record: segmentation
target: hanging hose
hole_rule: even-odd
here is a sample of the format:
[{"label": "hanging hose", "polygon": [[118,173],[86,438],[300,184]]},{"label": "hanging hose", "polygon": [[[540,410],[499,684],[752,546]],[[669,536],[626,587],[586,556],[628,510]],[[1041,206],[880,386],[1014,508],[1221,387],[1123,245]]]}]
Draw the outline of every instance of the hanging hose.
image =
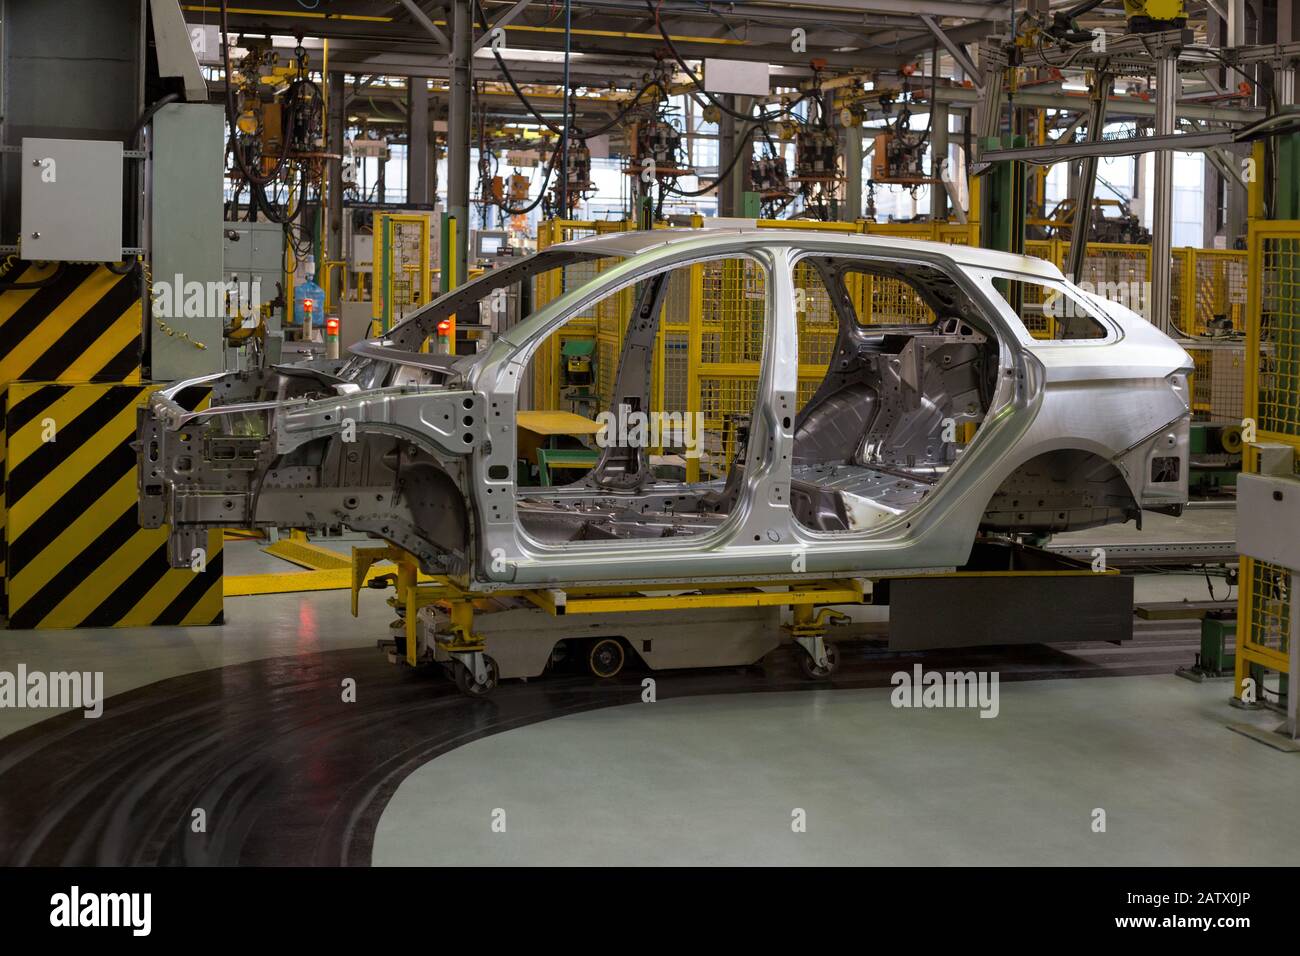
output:
[{"label": "hanging hose", "polygon": [[553,151],[547,165],[545,175],[538,195],[534,200],[524,207],[511,207],[505,201],[493,203],[508,215],[522,215],[526,214],[539,205],[545,196],[547,187],[555,167],[555,161],[559,149]]},{"label": "hanging hose", "polygon": [[[222,34],[222,57],[225,70],[226,85],[224,101],[227,122],[230,130],[231,148],[236,165],[250,188],[250,211],[256,205],[269,221],[285,225],[297,219],[305,205],[305,192],[301,192],[296,213],[280,213],[267,195],[266,186],[279,182],[289,162],[290,149],[302,133],[310,132],[310,122],[307,118],[316,110],[318,103],[323,110],[323,96],[318,85],[306,76],[305,61],[299,61],[299,76],[291,83],[285,96],[286,128],[284,132],[284,145],[273,170],[265,176],[255,173],[250,167],[237,142],[238,128],[235,112],[233,74],[230,56],[228,16],[228,0],[220,0],[220,26]],[[302,182],[305,188],[306,180],[304,172]]]},{"label": "hanging hose", "polygon": [[[220,0],[220,19],[222,35],[222,51],[225,74],[225,111],[232,139],[236,137],[238,128],[234,107],[233,82],[233,74],[229,53],[228,0]],[[287,160],[287,149],[283,152],[273,173],[266,177],[254,174],[248,167],[240,150],[236,144],[233,152],[236,163],[245,179],[253,186],[264,186],[277,179]],[[269,208],[263,207],[263,211],[274,221],[277,221]],[[261,201],[265,196],[260,194],[257,189],[253,189],[253,194]]]},{"label": "hanging hose", "polygon": [[[718,99],[705,88],[701,80],[697,77],[679,52],[660,20],[658,8],[649,0],[645,0],[648,9],[652,15],[657,29],[674,59],[696,88],[708,99],[711,104],[727,115],[748,122],[754,118],[734,110]],[[771,121],[784,114],[789,114],[794,118],[793,109],[809,94],[803,93],[790,103],[782,106],[774,113],[768,114],[765,109],[759,108],[759,119],[763,122]]]},{"label": "hanging hose", "polygon": [[[557,136],[564,136],[563,130],[544,117],[532,104],[517,83],[495,45],[489,44],[500,70],[516,97],[535,119]],[[653,80],[641,86],[633,98],[625,103],[614,117],[594,129],[583,131],[572,124],[574,137],[582,141],[601,135],[619,124],[640,101],[648,91],[657,85]],[[475,8],[482,30],[486,33],[490,32],[491,28],[480,5],[476,1]]]},{"label": "hanging hose", "polygon": [[754,123],[749,126],[736,145],[735,154],[726,167],[718,172],[711,184],[704,188],[692,191],[679,190],[675,185],[665,184],[665,189],[684,198],[691,198],[704,195],[718,188],[726,180],[741,158],[746,155],[744,149],[748,144],[755,131],[760,128],[760,124]]}]

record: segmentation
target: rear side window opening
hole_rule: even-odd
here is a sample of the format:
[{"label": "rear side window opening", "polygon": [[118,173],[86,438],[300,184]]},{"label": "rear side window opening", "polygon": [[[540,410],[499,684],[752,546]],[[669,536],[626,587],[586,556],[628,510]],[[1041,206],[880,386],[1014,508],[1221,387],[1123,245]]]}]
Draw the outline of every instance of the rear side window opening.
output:
[{"label": "rear side window opening", "polygon": [[1100,317],[1095,306],[1063,284],[1041,281],[1005,274],[995,274],[992,285],[997,294],[1012,308],[1033,338],[1043,341],[1065,342],[1084,341],[1096,342],[1110,337],[1112,330]]}]

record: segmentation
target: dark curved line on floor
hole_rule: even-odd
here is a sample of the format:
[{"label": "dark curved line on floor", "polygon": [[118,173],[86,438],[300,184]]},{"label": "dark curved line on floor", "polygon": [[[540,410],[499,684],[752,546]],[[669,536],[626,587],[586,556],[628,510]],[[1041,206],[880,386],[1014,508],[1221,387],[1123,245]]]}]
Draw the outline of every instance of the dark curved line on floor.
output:
[{"label": "dark curved line on floor", "polygon": [[[610,683],[563,673],[524,683],[508,682],[487,699],[467,699],[436,669],[413,670],[388,664],[381,652],[363,648],[268,659],[176,676],[111,697],[98,720],[63,713],[0,739],[0,865],[369,865],[377,824],[396,788],[412,771],[465,743],[556,717],[640,701],[644,672],[630,672]],[[889,676],[918,662],[931,669],[998,669],[1002,681],[1160,674],[1191,662],[1198,638],[1186,629],[1167,629],[1123,645],[1039,645],[891,655],[868,644],[841,644],[841,666],[833,682],[814,684],[802,678],[792,649],[778,649],[756,667],[655,673],[658,700],[704,695],[889,686]],[[356,703],[342,702],[342,680],[356,680]],[[194,810],[205,812],[206,832],[193,832]]]}]

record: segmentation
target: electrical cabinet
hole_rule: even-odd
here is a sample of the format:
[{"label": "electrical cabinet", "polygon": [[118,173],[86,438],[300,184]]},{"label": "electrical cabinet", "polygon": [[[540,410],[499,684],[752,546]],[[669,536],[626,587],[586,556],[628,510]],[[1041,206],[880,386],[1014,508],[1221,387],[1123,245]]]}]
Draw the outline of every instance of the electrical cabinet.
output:
[{"label": "electrical cabinet", "polygon": [[152,377],[158,381],[173,381],[224,371],[224,336],[229,300],[223,283],[221,219],[222,215],[225,132],[224,110],[218,105],[173,103],[161,108],[153,119],[153,157],[151,175],[149,246],[153,287],[147,328]]},{"label": "electrical cabinet", "polygon": [[26,138],[22,140],[21,229],[19,240],[22,259],[37,261],[117,262],[123,258],[123,147],[120,141]]}]

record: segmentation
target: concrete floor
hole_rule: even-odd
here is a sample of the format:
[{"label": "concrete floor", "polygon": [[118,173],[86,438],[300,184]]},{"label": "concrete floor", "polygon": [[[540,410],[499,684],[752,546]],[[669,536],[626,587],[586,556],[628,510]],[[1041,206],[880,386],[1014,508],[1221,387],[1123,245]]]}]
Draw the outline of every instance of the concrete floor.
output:
[{"label": "concrete floor", "polygon": [[[1002,684],[1000,716],[983,720],[974,711],[894,709],[886,689],[736,695],[668,700],[561,717],[469,743],[431,762],[405,779],[380,819],[373,852],[374,865],[545,864],[606,865],[937,865],[1203,865],[1294,864],[1300,841],[1294,794],[1300,789],[1300,755],[1282,753],[1224,728],[1243,714],[1227,706],[1227,683],[1196,684],[1165,676]],[[791,832],[793,809],[806,810],[807,832]],[[1092,812],[1106,810],[1106,833],[1092,832]],[[493,811],[505,811],[506,832],[493,832]],[[1277,715],[1253,714],[1252,721],[1272,728]]]},{"label": "concrete floor", "polygon": [[[896,710],[884,689],[748,694],[666,700],[556,718],[469,743],[426,763],[403,781],[379,821],[374,848],[375,864],[590,863],[963,863],[1230,864],[1293,863],[1300,841],[1292,794],[1300,787],[1300,759],[1226,731],[1225,723],[1244,719],[1271,728],[1279,719],[1271,713],[1245,715],[1227,706],[1228,685],[1159,676],[1003,683],[1000,717],[982,720],[972,711]],[[351,618],[348,591],[329,591],[226,599],[226,626],[44,632],[0,631],[0,668],[103,670],[109,697],[172,676],[262,659],[373,645],[393,617],[381,593],[362,594],[360,618]],[[1209,596],[1203,574],[1139,576],[1136,600],[1203,600]],[[287,569],[250,542],[231,542],[226,555],[231,574]],[[52,710],[0,709],[0,738],[52,715]],[[1231,509],[1190,514],[1210,534],[1231,533]],[[1107,833],[1092,833],[1091,812],[1100,806],[1108,813]],[[791,833],[792,809],[807,810],[807,833]],[[493,809],[505,810],[506,833],[492,832]],[[1226,585],[1215,579],[1216,597],[1226,596]]]},{"label": "concrete floor", "polygon": [[[165,678],[256,660],[361,646],[374,646],[376,639],[387,636],[388,622],[394,617],[381,592],[362,593],[357,619],[351,616],[349,591],[339,590],[225,599],[225,625],[212,627],[133,628],[48,631],[0,630],[0,669],[11,670],[21,661],[31,671],[103,671],[105,695],[109,697]],[[261,554],[251,542],[229,542],[226,547],[236,555],[237,573],[255,573],[257,569],[285,571],[284,561]],[[58,711],[0,708],[0,738],[46,718]]]},{"label": "concrete floor", "polygon": [[[351,617],[349,592],[338,590],[231,598],[225,600],[225,625],[218,627],[79,629],[56,631],[0,630],[0,669],[12,670],[21,661],[31,670],[103,670],[107,697],[181,674],[256,660],[328,650],[374,645],[375,640],[386,635],[393,613],[384,602],[388,592],[362,592],[358,618]],[[1134,592],[1136,601],[1205,600],[1209,595],[1202,574],[1137,575]],[[283,560],[264,554],[258,541],[229,541],[225,547],[227,567],[231,574],[295,571]],[[40,721],[58,711],[0,708],[0,737]],[[856,620],[887,620],[887,608],[850,608]],[[353,542],[323,542],[346,553]],[[1227,594],[1227,587],[1218,579],[1213,582],[1217,596]]]}]

